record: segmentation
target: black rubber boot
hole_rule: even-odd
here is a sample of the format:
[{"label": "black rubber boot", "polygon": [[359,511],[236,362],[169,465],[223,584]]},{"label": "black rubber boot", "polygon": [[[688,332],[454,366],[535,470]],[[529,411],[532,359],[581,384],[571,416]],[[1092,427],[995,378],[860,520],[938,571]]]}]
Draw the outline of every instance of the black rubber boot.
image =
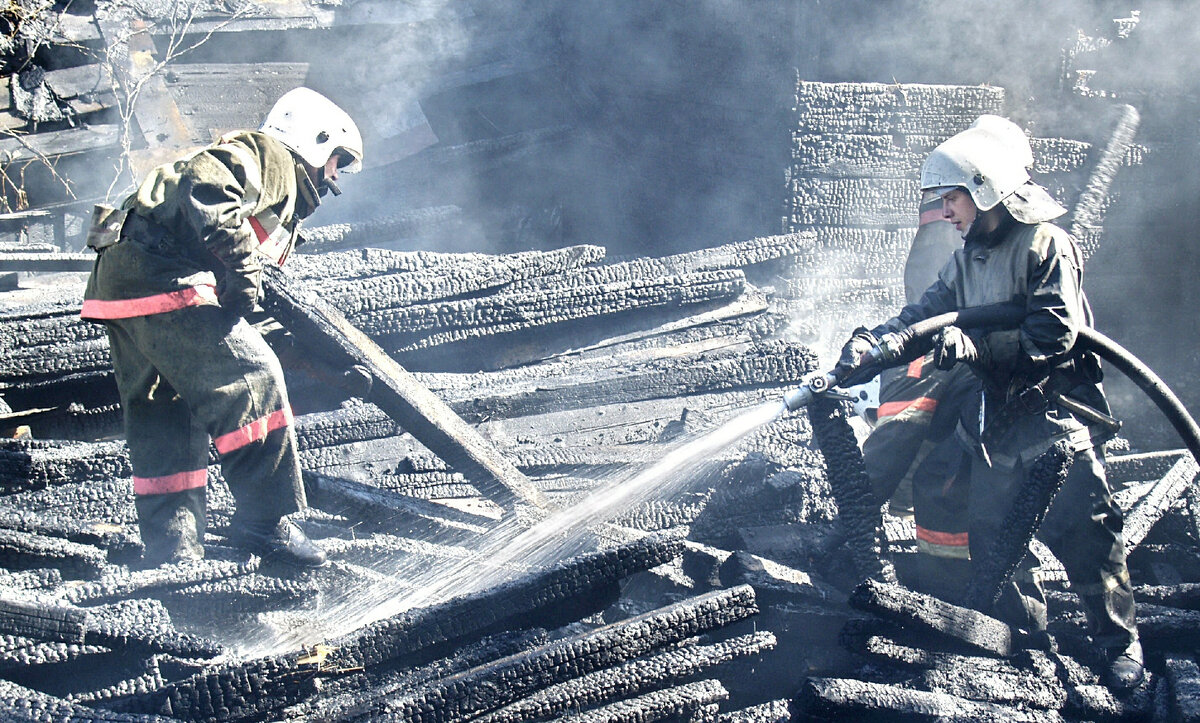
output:
[{"label": "black rubber boot", "polygon": [[1144,660],[1142,648],[1139,641],[1135,640],[1123,649],[1113,649],[1109,655],[1109,663],[1106,678],[1106,683],[1110,689],[1118,691],[1131,689],[1141,685],[1144,680]]},{"label": "black rubber boot", "polygon": [[314,568],[323,566],[327,560],[326,553],[306,536],[304,532],[293,523],[283,520],[273,523],[240,523],[235,520],[229,538],[234,545],[263,558],[263,562],[280,562],[297,567]]},{"label": "black rubber boot", "polygon": [[[144,549],[140,567],[147,569],[161,565],[200,560],[204,558],[204,550],[202,545],[203,525],[198,523],[193,510],[183,506],[170,510],[159,510],[152,520],[140,516],[139,525]],[[163,512],[170,511],[170,516],[165,519]]]}]

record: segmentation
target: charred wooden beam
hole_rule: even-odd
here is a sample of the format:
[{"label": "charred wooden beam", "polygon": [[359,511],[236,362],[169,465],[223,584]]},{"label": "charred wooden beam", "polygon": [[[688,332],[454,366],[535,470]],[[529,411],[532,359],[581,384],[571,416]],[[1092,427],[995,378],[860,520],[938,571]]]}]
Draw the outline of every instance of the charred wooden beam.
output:
[{"label": "charred wooden beam", "polygon": [[307,253],[319,252],[332,253],[361,246],[385,246],[390,243],[437,233],[455,233],[462,221],[462,209],[453,205],[440,205],[422,208],[410,209],[400,213],[356,223],[331,224],[307,229],[303,234],[302,250]]},{"label": "charred wooden beam", "polygon": [[860,579],[874,577],[881,580],[895,580],[895,573],[889,562],[881,557],[880,528],[882,521],[882,500],[876,500],[856,437],[849,423],[845,405],[842,401],[819,395],[807,409],[812,425],[813,437],[825,460],[831,489],[838,504],[839,520],[846,530],[850,554],[856,568],[855,573]]},{"label": "charred wooden beam", "polygon": [[1200,645],[1200,612],[1138,602],[1137,619],[1140,638],[1150,645],[1168,650],[1193,650]]},{"label": "charred wooden beam", "polygon": [[667,537],[650,536],[623,546],[573,558],[546,569],[481,592],[457,598],[426,608],[406,612],[368,625],[335,642],[334,662],[341,667],[368,666],[406,656],[412,656],[429,647],[488,634],[497,629],[525,625],[537,618],[539,610],[549,614],[552,606],[564,607],[577,596],[600,590],[615,581],[666,562],[679,554],[681,541]]},{"label": "charred wooden beam", "polygon": [[117,601],[129,597],[156,597],[170,594],[173,590],[231,579],[249,574],[258,569],[259,562],[255,559],[249,562],[213,559],[181,562],[172,565],[134,571],[114,570],[103,575],[98,579],[62,589],[61,597],[69,603],[94,605]]},{"label": "charred wooden beam", "polygon": [[363,278],[314,280],[314,284],[329,301],[342,312],[351,316],[365,312],[489,293],[516,282],[523,282],[539,286],[563,273],[600,260],[606,251],[601,246],[575,246],[553,251],[535,251],[501,255],[469,254],[454,254],[459,262],[451,265],[438,261],[418,270],[388,273]]},{"label": "charred wooden beam", "polygon": [[1030,467],[1028,475],[1014,497],[995,538],[989,541],[979,559],[972,562],[972,573],[965,599],[967,605],[983,612],[989,612],[1000,595],[1003,587],[1029,550],[1029,544],[1039,528],[1053,499],[1065,481],[1073,461],[1074,453],[1068,442],[1058,442],[1035,460]]},{"label": "charred wooden beam", "polygon": [[90,271],[95,262],[95,254],[90,252],[84,253],[64,253],[51,254],[37,253],[6,253],[0,254],[0,272],[74,272]]},{"label": "charred wooden beam", "polygon": [[58,569],[65,578],[80,579],[96,578],[109,562],[104,550],[94,546],[70,541],[65,539],[9,529],[0,528],[0,564],[10,570],[27,570],[45,568]]},{"label": "charred wooden beam", "polygon": [[1143,602],[1183,609],[1200,611],[1200,583],[1189,582],[1173,585],[1140,585],[1135,587],[1134,594],[1139,603]]},{"label": "charred wooden beam", "polygon": [[571,680],[555,684],[478,718],[478,723],[517,723],[545,718],[623,698],[640,695],[648,691],[673,685],[728,661],[747,655],[756,655],[775,646],[775,635],[769,632],[760,632],[708,645],[689,645],[633,660],[608,668],[595,671]]},{"label": "charred wooden beam", "polygon": [[342,711],[352,710],[363,702],[363,691],[369,689],[374,697],[381,698],[390,695],[402,695],[439,680],[508,656],[523,653],[547,642],[548,636],[543,629],[506,632],[487,637],[475,643],[457,648],[447,656],[426,665],[392,671],[374,671],[351,674],[323,681],[321,696],[281,712],[283,719],[332,720]]},{"label": "charred wooden beam", "polygon": [[790,704],[794,721],[849,720],[884,723],[968,720],[980,723],[1060,723],[1065,719],[1056,711],[1040,711],[978,702],[950,695],[852,679],[811,677],[806,679]]},{"label": "charred wooden beam", "polygon": [[298,338],[314,345],[331,358],[365,366],[374,378],[371,399],[400,423],[415,437],[478,485],[481,491],[507,507],[519,501],[540,509],[545,507],[544,496],[518,470],[440,400],[332,307],[313,297],[305,298],[280,270],[274,269],[266,275],[264,306]]},{"label": "charred wooden beam", "polygon": [[719,270],[583,286],[497,293],[485,297],[415,305],[353,315],[351,320],[391,352],[404,355],[428,354],[433,347],[498,335],[542,329],[552,325],[640,312],[643,317],[651,310],[671,310],[724,301],[738,296],[745,289],[745,276],[740,270]]},{"label": "charred wooden beam", "polygon": [[472,398],[451,399],[450,404],[468,419],[479,421],[494,417],[507,418],[605,405],[733,390],[780,386],[799,382],[817,368],[816,354],[806,346],[781,342],[764,342],[735,355],[709,354],[686,360],[655,360],[645,364],[622,366],[619,374],[607,374],[596,380],[594,373],[560,380],[536,379],[531,390],[528,383],[501,395],[484,396],[476,395]]},{"label": "charred wooden beam", "polygon": [[612,703],[596,709],[562,717],[562,721],[572,723],[638,723],[656,721],[710,721],[715,719],[720,703],[728,699],[729,693],[718,680],[703,680],[662,690],[655,691]]},{"label": "charred wooden beam", "polygon": [[1062,709],[1067,703],[1067,692],[1057,677],[1057,667],[1054,661],[1039,651],[1022,650],[1011,660],[991,657],[963,655],[928,650],[899,643],[884,636],[872,635],[864,639],[861,652],[891,663],[919,670],[918,679],[924,689],[969,699],[997,704],[1025,706],[1043,709]]},{"label": "charred wooden beam", "polygon": [[6,595],[0,598],[0,632],[41,641],[46,641],[83,644],[88,624],[88,612],[72,606],[50,604],[35,600]]},{"label": "charred wooden beam", "polygon": [[356,482],[305,470],[304,477],[307,489],[313,492],[310,503],[329,512],[348,515],[351,519],[372,520],[386,520],[393,530],[402,524],[409,534],[453,531],[476,533],[485,532],[494,520],[456,510],[446,506]]},{"label": "charred wooden beam", "polygon": [[742,587],[706,594],[592,631],[556,641],[525,654],[512,656],[441,681],[409,697],[375,702],[378,708],[354,711],[347,719],[378,715],[428,723],[458,720],[508,704],[545,687],[642,656],[653,650],[745,618],[757,612],[752,588]]},{"label": "charred wooden beam", "polygon": [[817,240],[813,232],[805,232],[758,238],[664,257],[645,257],[632,260],[586,267],[551,277],[514,283],[509,289],[514,292],[530,292],[542,290],[566,288],[580,288],[707,272],[738,270],[785,259],[811,250]]},{"label": "charred wooden beam", "polygon": [[84,642],[114,649],[156,653],[166,653],[186,658],[208,659],[217,657],[224,652],[223,647],[193,634],[180,632],[175,629],[165,608],[159,601],[147,599],[131,599],[87,609],[88,620],[84,635]]},{"label": "charred wooden beam", "polygon": [[96,723],[170,723],[170,719],[155,715],[120,713],[75,703],[28,688],[0,678],[0,717],[14,721],[88,721]]},{"label": "charred wooden beam", "polygon": [[851,607],[873,613],[905,628],[935,633],[943,641],[961,643],[987,654],[1009,656],[1013,648],[1011,631],[1007,625],[978,611],[953,605],[932,596],[914,591],[895,584],[887,584],[868,579],[856,588],[850,598]]},{"label": "charred wooden beam", "polygon": [[1171,720],[1181,723],[1200,723],[1200,668],[1193,657],[1168,657],[1164,663],[1168,683],[1169,709]]},{"label": "charred wooden beam", "polygon": [[52,665],[107,651],[108,649],[100,646],[48,641],[22,636],[4,634],[0,636],[0,671],[28,669],[35,666]]},{"label": "charred wooden beam", "polygon": [[83,520],[73,517],[43,512],[35,514],[27,510],[0,505],[0,528],[44,536],[61,538],[71,542],[97,547],[106,551],[110,563],[130,562],[140,555],[142,548],[141,539],[124,526],[104,522]]}]

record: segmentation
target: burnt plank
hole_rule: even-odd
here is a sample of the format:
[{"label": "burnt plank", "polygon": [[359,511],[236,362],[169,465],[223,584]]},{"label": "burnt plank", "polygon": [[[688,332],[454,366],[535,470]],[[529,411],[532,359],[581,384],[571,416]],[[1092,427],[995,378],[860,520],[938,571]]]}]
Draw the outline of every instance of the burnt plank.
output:
[{"label": "burnt plank", "polygon": [[936,633],[941,639],[957,641],[987,654],[1006,656],[1013,651],[1011,630],[1006,624],[977,611],[950,604],[935,597],[914,591],[895,584],[887,584],[869,579],[859,585],[850,597],[851,607],[876,614],[883,618],[906,628]]},{"label": "burnt plank", "polygon": [[358,364],[366,367],[374,380],[370,397],[373,402],[395,419],[416,438],[479,486],[482,492],[504,506],[512,506],[517,500],[541,509],[545,507],[545,498],[513,464],[505,459],[473,428],[353,325],[338,311],[319,299],[304,295],[281,270],[269,266],[264,278],[264,306],[297,337],[319,348],[325,356],[343,361],[347,366]]}]

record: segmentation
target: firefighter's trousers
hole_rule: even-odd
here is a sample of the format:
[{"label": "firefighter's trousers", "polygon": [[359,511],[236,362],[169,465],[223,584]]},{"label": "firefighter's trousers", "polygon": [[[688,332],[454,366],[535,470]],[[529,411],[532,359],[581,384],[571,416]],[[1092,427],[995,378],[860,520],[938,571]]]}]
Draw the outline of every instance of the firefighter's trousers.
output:
[{"label": "firefighter's trousers", "polygon": [[966,515],[969,482],[965,452],[953,433],[963,406],[977,394],[981,384],[964,364],[945,372],[935,368],[929,355],[905,367],[886,370],[882,376],[876,426],[863,444],[864,462],[876,495],[881,502],[891,497],[901,485],[911,485],[918,549],[915,568],[916,578],[908,582],[919,590],[950,600],[965,590],[970,578],[968,530]]},{"label": "firefighter's trousers", "polygon": [[[987,445],[985,457],[976,435],[964,432],[972,423],[978,428],[978,402],[964,415],[959,437],[968,442],[971,460],[969,520],[972,557],[978,557],[990,540],[996,539],[1021,485],[1027,480],[1034,460],[1057,440],[1068,439],[1076,451],[1065,482],[1047,512],[1037,536],[1064,566],[1073,591],[1079,595],[1094,642],[1105,649],[1121,649],[1137,638],[1134,598],[1126,562],[1121,509],[1113,502],[1104,467],[1103,446],[1093,441],[1089,429],[1062,409],[1053,407],[1045,413],[1028,415],[1017,420],[995,443]],[[1044,627],[1045,601],[1036,573],[1036,560],[1030,551],[1002,595],[997,614],[1014,622],[1011,601],[1019,602],[1029,627]]]},{"label": "firefighter's trousers", "polygon": [[224,477],[237,503],[235,522],[269,523],[306,505],[291,414],[279,361],[258,332],[218,306],[200,305],[147,316],[106,320],[115,374],[124,413],[127,442],[133,467],[135,500],[147,560],[169,559],[179,541],[178,519],[182,510],[194,528],[196,539],[202,541],[205,524],[205,493],[211,443],[218,455]]}]

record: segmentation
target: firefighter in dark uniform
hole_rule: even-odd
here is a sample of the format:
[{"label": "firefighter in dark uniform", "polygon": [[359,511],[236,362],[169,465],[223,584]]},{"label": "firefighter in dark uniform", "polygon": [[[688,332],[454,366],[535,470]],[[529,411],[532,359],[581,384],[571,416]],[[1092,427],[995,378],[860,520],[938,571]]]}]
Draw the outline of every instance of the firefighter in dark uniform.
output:
[{"label": "firefighter in dark uniform", "polygon": [[[874,414],[867,419],[874,427],[862,447],[866,468],[878,499],[903,503],[906,495],[910,497],[916,531],[917,553],[911,583],[915,588],[951,601],[962,594],[970,580],[969,534],[966,513],[969,484],[966,454],[953,433],[962,409],[978,394],[980,381],[965,364],[944,371],[936,367],[931,353],[904,366],[888,369],[880,373]],[[905,302],[914,304],[937,278],[940,270],[963,243],[962,237],[942,214],[943,201],[937,192],[925,191],[919,209],[919,224],[904,267]],[[1027,169],[1033,166],[1032,148],[1023,130],[1011,120],[985,113],[970,125],[993,134]]]},{"label": "firefighter in dark uniform", "polygon": [[[943,214],[963,236],[964,243],[917,302],[906,305],[897,316],[872,330],[858,329],[844,347],[839,366],[849,373],[857,370],[865,352],[883,335],[948,311],[1000,302],[1021,302],[1028,313],[1019,328],[981,333],[947,326],[932,343],[935,363],[945,370],[964,362],[982,379],[981,391],[962,413],[955,432],[968,451],[970,484],[967,515],[972,558],[995,537],[1033,462],[1060,440],[1067,442],[1075,453],[1068,477],[1047,513],[1038,535],[1061,562],[1084,608],[1093,642],[1107,654],[1107,683],[1116,690],[1136,687],[1144,678],[1142,650],[1137,635],[1134,600],[1125,558],[1121,512],[1112,499],[1103,464],[1103,443],[1112,431],[1089,423],[1066,406],[1108,413],[1097,357],[1074,350],[1079,329],[1093,322],[1082,287],[1082,257],[1072,237],[1050,221],[1066,212],[1045,190],[1033,183],[1023,165],[987,130],[973,127],[948,139],[932,152],[921,170],[922,191],[936,191],[943,199]],[[1018,601],[1020,620],[998,608],[996,613],[1026,628],[1045,628],[1045,602],[1029,553],[999,602]]]},{"label": "firefighter in dark uniform", "polygon": [[229,541],[264,558],[309,567],[324,565],[325,553],[284,517],[306,506],[292,416],[280,363],[261,335],[243,318],[257,307],[263,264],[282,264],[295,244],[300,221],[315,210],[327,189],[337,194],[337,174],[361,168],[362,138],[352,119],[329,99],[307,88],[296,88],[279,98],[259,130],[229,133],[209,147],[153,170],[121,208],[94,222],[89,243],[99,254],[87,285],[81,317],[106,324],[132,464],[135,501],[146,565],[202,558],[205,526],[206,478],[211,441],[236,504]]}]

